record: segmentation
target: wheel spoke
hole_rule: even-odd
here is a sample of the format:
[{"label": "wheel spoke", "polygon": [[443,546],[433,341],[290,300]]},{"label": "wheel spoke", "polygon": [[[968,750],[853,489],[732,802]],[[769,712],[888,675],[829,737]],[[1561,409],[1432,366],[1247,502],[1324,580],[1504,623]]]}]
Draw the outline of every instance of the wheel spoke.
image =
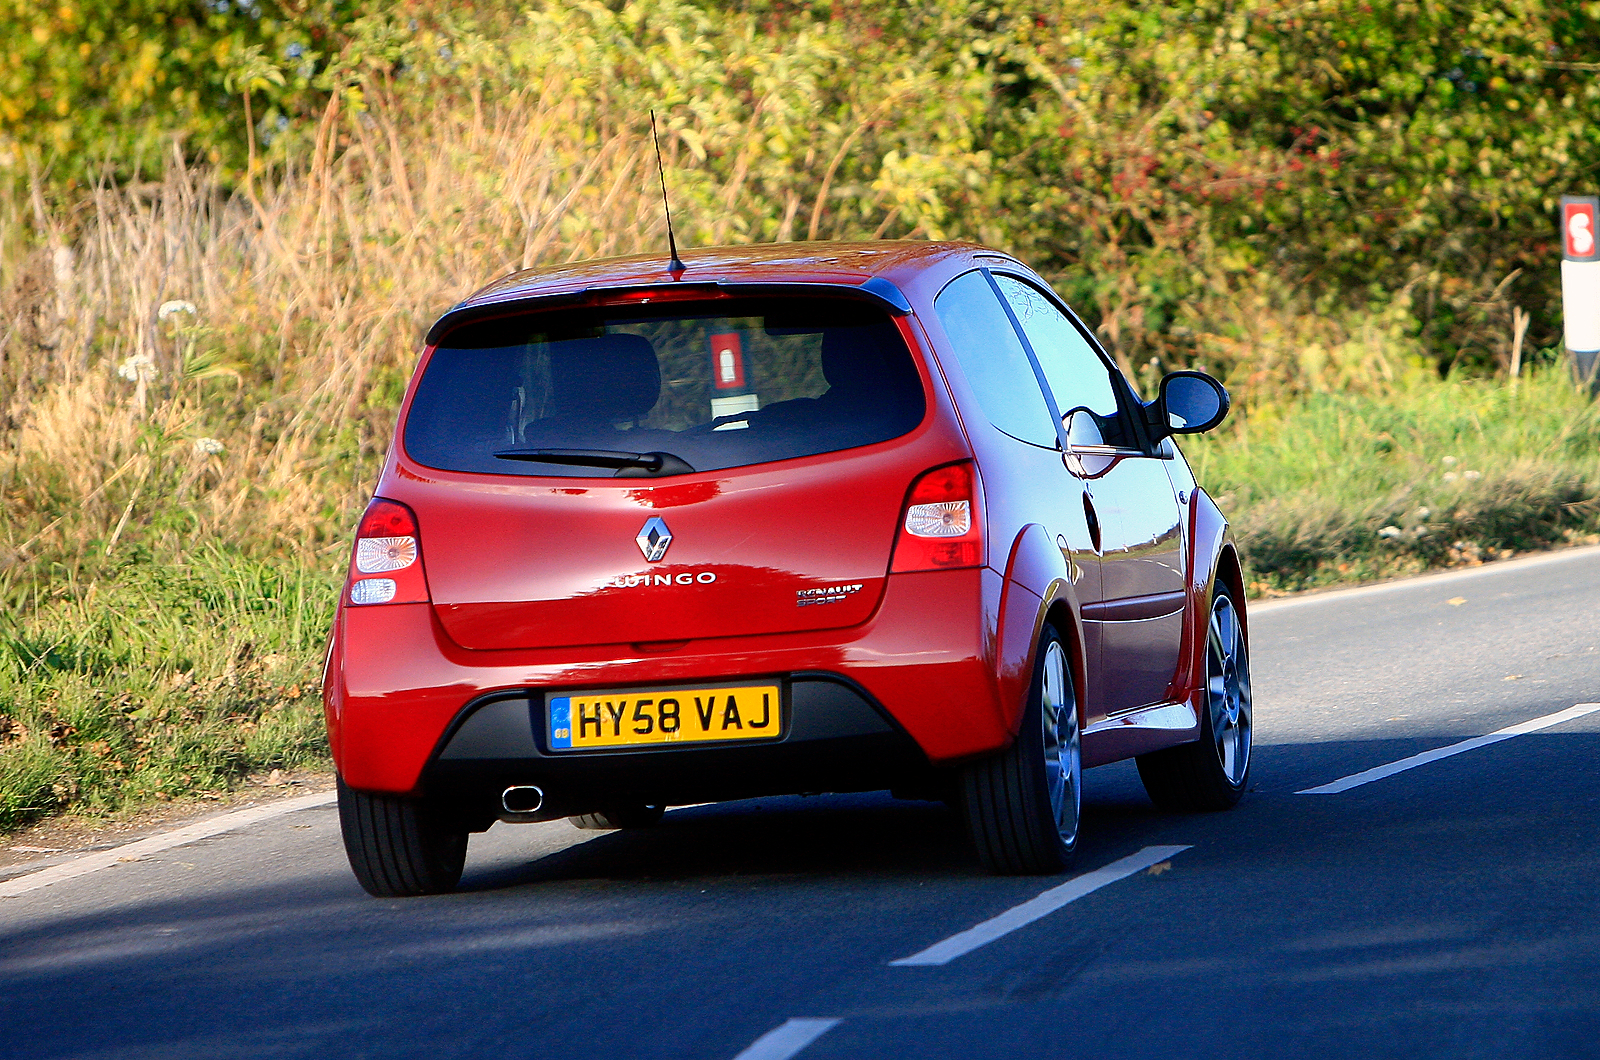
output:
[{"label": "wheel spoke", "polygon": [[1238,782],[1235,773],[1238,751],[1237,728],[1229,722],[1224,729],[1217,733],[1217,748],[1219,757],[1224,773],[1231,782]]},{"label": "wheel spoke", "polygon": [[1081,777],[1081,755],[1076,706],[1070,691],[1064,655],[1059,644],[1053,642],[1049,646],[1043,669],[1041,719],[1046,789],[1057,830],[1064,842],[1071,844],[1076,838],[1080,805]]},{"label": "wheel spoke", "polygon": [[1236,657],[1239,645],[1237,617],[1231,605],[1218,606],[1214,616],[1224,657],[1231,661]]},{"label": "wheel spoke", "polygon": [[1214,600],[1208,627],[1207,674],[1207,695],[1211,726],[1219,766],[1229,783],[1235,785],[1242,783],[1248,764],[1251,742],[1250,694],[1248,662],[1242,630],[1232,603],[1226,596],[1218,595]]}]

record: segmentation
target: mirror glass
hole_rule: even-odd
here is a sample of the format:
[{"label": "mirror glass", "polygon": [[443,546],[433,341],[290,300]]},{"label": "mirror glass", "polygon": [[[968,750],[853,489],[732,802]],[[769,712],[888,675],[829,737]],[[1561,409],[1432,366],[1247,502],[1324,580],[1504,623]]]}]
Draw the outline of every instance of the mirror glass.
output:
[{"label": "mirror glass", "polygon": [[1169,428],[1177,432],[1200,430],[1218,420],[1225,411],[1224,400],[1219,385],[1210,379],[1199,375],[1172,375],[1163,381],[1162,391]]}]

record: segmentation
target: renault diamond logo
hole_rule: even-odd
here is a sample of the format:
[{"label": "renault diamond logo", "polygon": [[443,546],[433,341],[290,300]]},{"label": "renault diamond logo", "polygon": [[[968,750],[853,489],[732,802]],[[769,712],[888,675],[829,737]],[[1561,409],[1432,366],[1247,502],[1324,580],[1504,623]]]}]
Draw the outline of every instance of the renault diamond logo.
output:
[{"label": "renault diamond logo", "polygon": [[671,532],[662,518],[653,516],[644,525],[636,540],[645,559],[650,562],[656,562],[663,558],[673,539]]}]

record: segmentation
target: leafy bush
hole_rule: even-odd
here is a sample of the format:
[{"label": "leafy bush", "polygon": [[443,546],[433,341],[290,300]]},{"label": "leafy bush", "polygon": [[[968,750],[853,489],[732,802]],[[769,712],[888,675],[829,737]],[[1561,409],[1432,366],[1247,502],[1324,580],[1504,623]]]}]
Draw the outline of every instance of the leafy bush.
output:
[{"label": "leafy bush", "polygon": [[105,163],[123,179],[160,165],[175,137],[190,160],[241,163],[247,138],[239,121],[245,88],[259,95],[251,115],[259,136],[271,139],[289,122],[315,106],[311,87],[329,43],[337,48],[341,25],[355,13],[341,0],[290,2],[279,0],[75,0],[58,4],[19,0],[0,0],[0,128],[0,161],[14,165],[27,159],[52,165],[59,180],[72,184]]}]

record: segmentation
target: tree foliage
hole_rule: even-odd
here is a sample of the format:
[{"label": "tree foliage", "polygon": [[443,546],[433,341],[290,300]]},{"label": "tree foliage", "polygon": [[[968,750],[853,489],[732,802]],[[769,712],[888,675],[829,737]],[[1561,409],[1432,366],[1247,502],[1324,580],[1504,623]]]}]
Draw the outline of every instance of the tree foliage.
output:
[{"label": "tree foliage", "polygon": [[238,95],[246,84],[259,93],[259,134],[269,139],[286,123],[314,109],[319,61],[330,47],[339,47],[340,28],[358,13],[348,0],[0,0],[0,140],[0,164],[17,166],[31,159],[52,166],[58,179],[67,184],[83,180],[87,168],[109,164],[113,172],[127,177],[139,163],[155,163],[175,136],[190,158],[233,164],[241,157],[246,137]]},{"label": "tree foliage", "polygon": [[[1359,310],[1426,348],[1441,367],[1492,368],[1509,360],[1513,306],[1534,312],[1528,346],[1555,347],[1559,317],[1553,210],[1560,194],[1594,190],[1600,123],[1600,4],[1528,0],[1186,0],[1158,5],[1086,0],[697,0],[545,0],[525,9],[508,0],[463,9],[434,0],[382,6],[363,0],[72,0],[55,6],[0,0],[0,35],[18,44],[0,55],[0,164],[44,166],[68,187],[110,167],[124,177],[176,138],[187,157],[236,169],[258,146],[268,166],[303,165],[330,101],[362,108],[376,92],[392,113],[422,113],[451,98],[470,116],[500,95],[542,91],[544,71],[579,63],[597,144],[653,107],[665,117],[706,236],[730,240],[888,235],[961,236],[1007,245],[1049,269],[1127,361],[1171,363],[1254,343],[1265,308],[1333,319]],[[761,191],[755,211],[716,215],[730,188]],[[1313,327],[1273,341],[1306,348],[1322,341]]]}]

